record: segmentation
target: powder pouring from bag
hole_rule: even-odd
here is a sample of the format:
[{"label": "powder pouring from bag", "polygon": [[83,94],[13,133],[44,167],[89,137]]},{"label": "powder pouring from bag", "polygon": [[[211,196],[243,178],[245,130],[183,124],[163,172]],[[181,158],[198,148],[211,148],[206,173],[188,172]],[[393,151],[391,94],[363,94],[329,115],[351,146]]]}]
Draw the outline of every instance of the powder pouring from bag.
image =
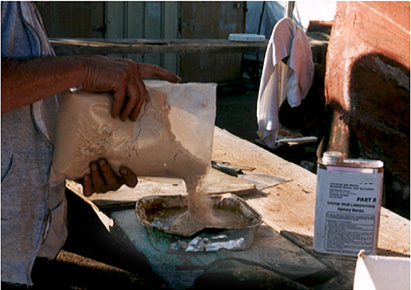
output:
[{"label": "powder pouring from bag", "polygon": [[68,179],[74,180],[82,177],[89,172],[89,163],[103,157],[106,158],[117,175],[121,166],[129,167],[138,176],[169,177],[185,179],[191,210],[196,212],[196,218],[204,218],[212,220],[207,204],[207,200],[203,198],[202,179],[210,168],[216,109],[216,84],[193,83],[175,84],[163,81],[144,81],[149,95],[135,123],[127,119],[125,122],[111,117],[112,95],[108,93],[93,93],[82,90],[74,93],[66,93],[62,96],[60,104],[54,155],[51,173],[51,180]]}]

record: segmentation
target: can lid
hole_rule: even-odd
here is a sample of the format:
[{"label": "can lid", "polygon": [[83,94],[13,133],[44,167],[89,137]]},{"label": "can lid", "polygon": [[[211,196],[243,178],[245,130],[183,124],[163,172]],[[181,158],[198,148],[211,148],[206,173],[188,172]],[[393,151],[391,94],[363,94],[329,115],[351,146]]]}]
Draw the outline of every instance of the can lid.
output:
[{"label": "can lid", "polygon": [[334,164],[334,165],[343,163],[343,156],[341,152],[335,151],[325,151],[322,158],[322,163],[325,164]]}]

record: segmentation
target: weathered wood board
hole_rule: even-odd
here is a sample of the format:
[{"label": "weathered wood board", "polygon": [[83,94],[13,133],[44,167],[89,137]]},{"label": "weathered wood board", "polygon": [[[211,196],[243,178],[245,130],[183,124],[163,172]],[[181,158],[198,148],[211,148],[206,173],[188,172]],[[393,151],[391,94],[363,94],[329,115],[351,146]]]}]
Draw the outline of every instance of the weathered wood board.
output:
[{"label": "weathered wood board", "polygon": [[[289,162],[256,145],[244,140],[216,127],[213,148],[213,159],[226,160],[233,163],[244,164],[256,168],[254,172],[278,175],[288,177],[291,181],[271,188],[265,189],[260,193],[259,198],[251,197],[247,198],[247,202],[264,213],[270,226],[280,231],[287,231],[306,238],[300,238],[302,244],[311,245],[313,234],[316,181],[316,175],[297,165]],[[380,251],[388,250],[393,253],[410,255],[410,221],[382,207],[380,233],[378,246]]]},{"label": "weathered wood board", "polygon": [[[262,215],[264,224],[263,230],[270,232],[261,248],[253,248],[251,256],[258,260],[270,251],[278,251],[278,254],[268,255],[264,262],[270,263],[274,261],[281,263],[285,267],[295,264],[305,265],[309,259],[313,259],[313,271],[328,271],[333,268],[339,272],[335,279],[326,281],[328,287],[337,287],[341,289],[352,289],[356,258],[316,254],[312,249],[314,224],[316,179],[316,175],[301,167],[286,161],[254,144],[244,140],[216,127],[214,135],[213,160],[225,161],[238,166],[255,168],[254,172],[283,176],[291,179],[291,181],[243,196],[247,203],[255,209]],[[410,221],[382,207],[381,216],[379,238],[377,254],[392,256],[410,256]],[[140,239],[147,234],[142,231],[135,217],[134,210],[130,209],[111,212],[107,221],[120,227],[124,234],[139,248],[143,246]],[[127,196],[131,191],[132,201],[137,197],[142,197],[144,193],[137,193],[142,182],[134,190],[124,189],[127,193],[117,192],[118,200],[123,195]],[[162,265],[162,259],[167,257],[157,251],[151,263],[158,264],[158,271],[165,271]],[[164,193],[175,188],[183,188],[170,183],[163,185]],[[198,263],[197,258],[193,260],[185,260],[185,267],[190,263]],[[229,180],[234,177],[223,174],[221,178]],[[283,255],[291,250],[294,254],[288,257]],[[200,259],[210,259],[204,256]],[[258,246],[259,240],[255,239]],[[177,193],[173,189],[172,194]],[[248,255],[246,252],[240,255]],[[88,202],[92,203],[89,198]]]},{"label": "weathered wood board", "polygon": [[[286,183],[264,190],[255,196],[251,196],[245,199],[249,204],[262,214],[265,222],[271,227],[289,238],[325,263],[331,265],[341,272],[347,274],[347,280],[341,280],[341,287],[352,287],[356,259],[319,255],[313,252],[313,240],[315,207],[316,175],[298,165],[288,162],[277,156],[247,141],[241,139],[216,127],[213,148],[213,159],[225,160],[235,163],[246,164],[256,168],[255,172],[285,176],[293,180]],[[381,215],[378,248],[377,255],[404,256],[410,256],[410,221],[382,207]]]},{"label": "weathered wood board", "polygon": [[230,53],[259,52],[264,53],[266,49],[268,41],[258,42],[236,42],[223,39],[77,39],[50,38],[50,42],[57,55],[84,54],[92,53],[96,54],[129,53]]}]

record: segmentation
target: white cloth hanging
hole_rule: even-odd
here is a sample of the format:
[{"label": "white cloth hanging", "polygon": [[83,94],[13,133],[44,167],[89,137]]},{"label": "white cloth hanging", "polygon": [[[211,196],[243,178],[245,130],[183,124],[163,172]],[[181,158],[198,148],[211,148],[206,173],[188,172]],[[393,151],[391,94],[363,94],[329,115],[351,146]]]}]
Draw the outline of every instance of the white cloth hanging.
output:
[{"label": "white cloth hanging", "polygon": [[277,135],[280,124],[278,114],[278,110],[286,97],[291,107],[299,106],[301,102],[306,96],[312,84],[314,73],[314,65],[312,59],[311,47],[305,34],[295,23],[291,18],[284,18],[275,25],[269,42],[267,47],[259,90],[257,108],[258,134],[265,144],[271,148],[276,148]]}]

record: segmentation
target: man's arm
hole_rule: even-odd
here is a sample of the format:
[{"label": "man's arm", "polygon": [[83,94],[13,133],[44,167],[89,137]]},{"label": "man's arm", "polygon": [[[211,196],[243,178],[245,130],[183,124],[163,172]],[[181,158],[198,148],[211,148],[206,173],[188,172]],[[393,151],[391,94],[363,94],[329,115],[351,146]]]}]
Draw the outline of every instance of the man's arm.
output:
[{"label": "man's arm", "polygon": [[64,91],[75,86],[82,86],[86,90],[98,92],[113,92],[112,117],[119,117],[123,121],[128,118],[136,120],[147,94],[145,86],[142,79],[148,77],[155,77],[175,83],[181,81],[180,77],[155,65],[136,63],[130,60],[100,56],[49,56],[28,60],[2,60],[2,73],[1,96],[2,114],[16,109],[42,99]]},{"label": "man's arm", "polygon": [[55,57],[51,56],[27,60],[2,60],[1,67],[1,114],[5,113],[54,95],[77,85],[81,85],[84,78],[83,73],[84,69],[81,61],[75,57]]}]

